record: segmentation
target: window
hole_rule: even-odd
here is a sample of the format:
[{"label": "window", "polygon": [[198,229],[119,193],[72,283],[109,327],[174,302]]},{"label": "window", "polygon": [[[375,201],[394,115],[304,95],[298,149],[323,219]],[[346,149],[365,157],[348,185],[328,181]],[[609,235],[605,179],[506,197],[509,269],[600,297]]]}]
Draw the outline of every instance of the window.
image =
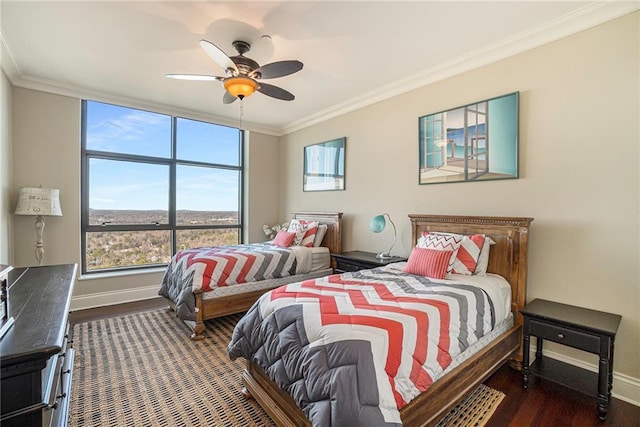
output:
[{"label": "window", "polygon": [[243,133],[237,129],[204,122],[92,101],[82,101],[82,204],[81,225],[82,229],[83,273],[150,267],[167,264],[175,252],[183,248],[240,243],[242,234],[242,171]]}]

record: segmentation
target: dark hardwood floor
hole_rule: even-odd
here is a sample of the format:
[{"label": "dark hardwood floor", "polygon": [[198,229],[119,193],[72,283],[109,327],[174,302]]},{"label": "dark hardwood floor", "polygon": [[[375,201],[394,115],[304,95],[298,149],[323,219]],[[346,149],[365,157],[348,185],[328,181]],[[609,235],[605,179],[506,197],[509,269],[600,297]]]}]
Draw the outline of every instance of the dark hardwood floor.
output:
[{"label": "dark hardwood floor", "polygon": [[[486,427],[515,426],[550,427],[570,426],[575,427],[602,427],[606,426],[633,427],[640,427],[640,408],[615,398],[610,402],[608,418],[602,423],[597,416],[595,398],[538,378],[531,378],[528,390],[522,389],[521,374],[505,365],[485,382],[488,386],[504,392],[506,396],[488,423]],[[154,298],[149,300],[79,311],[71,313],[69,320],[72,325],[97,319],[119,316],[131,313],[164,308],[169,306],[163,298]]]},{"label": "dark hardwood floor", "polygon": [[503,366],[485,382],[486,385],[503,392],[506,396],[488,423],[486,427],[513,426],[527,426],[544,427],[571,426],[575,427],[606,426],[635,427],[640,426],[640,407],[636,406],[615,398],[610,401],[608,416],[606,421],[601,422],[596,413],[596,398],[539,378],[530,379],[528,390],[523,389],[521,373],[514,370],[507,366]]}]

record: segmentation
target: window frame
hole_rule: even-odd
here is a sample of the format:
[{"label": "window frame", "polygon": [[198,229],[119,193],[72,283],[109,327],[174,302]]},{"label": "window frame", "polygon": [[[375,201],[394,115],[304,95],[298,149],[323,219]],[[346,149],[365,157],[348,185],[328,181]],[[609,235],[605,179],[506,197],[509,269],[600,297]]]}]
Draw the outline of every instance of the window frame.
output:
[{"label": "window frame", "polygon": [[[91,270],[87,269],[87,234],[93,232],[146,231],[155,231],[166,230],[170,231],[170,246],[171,256],[175,255],[177,246],[177,232],[181,230],[198,230],[232,229],[238,231],[238,243],[244,243],[244,156],[245,130],[238,129],[238,160],[238,166],[188,160],[180,160],[176,158],[177,148],[177,119],[193,120],[217,126],[226,126],[201,120],[170,114],[158,113],[124,105],[110,104],[119,107],[128,108],[158,114],[164,114],[171,117],[171,153],[169,158],[101,151],[87,149],[87,102],[103,102],[83,99],[81,106],[81,258],[82,266],[81,271],[83,275],[115,272],[145,270],[166,266],[168,263],[162,263],[143,265],[135,265]],[[153,223],[145,224],[113,224],[91,225],[89,221],[90,163],[91,159],[97,159],[121,161],[132,163],[144,163],[169,166],[168,224]],[[233,224],[178,225],[176,221],[177,185],[176,179],[177,169],[179,165],[238,171],[239,177],[238,200],[238,224]]]}]

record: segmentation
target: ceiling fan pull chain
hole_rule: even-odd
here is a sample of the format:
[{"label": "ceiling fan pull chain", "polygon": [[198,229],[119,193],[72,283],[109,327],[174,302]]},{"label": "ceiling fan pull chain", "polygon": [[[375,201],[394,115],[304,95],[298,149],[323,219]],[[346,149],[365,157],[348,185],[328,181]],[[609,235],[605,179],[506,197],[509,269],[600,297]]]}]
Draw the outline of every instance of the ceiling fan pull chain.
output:
[{"label": "ceiling fan pull chain", "polygon": [[244,102],[241,98],[240,100],[240,120],[239,129],[242,130],[243,122],[242,124],[243,120],[244,106]]}]

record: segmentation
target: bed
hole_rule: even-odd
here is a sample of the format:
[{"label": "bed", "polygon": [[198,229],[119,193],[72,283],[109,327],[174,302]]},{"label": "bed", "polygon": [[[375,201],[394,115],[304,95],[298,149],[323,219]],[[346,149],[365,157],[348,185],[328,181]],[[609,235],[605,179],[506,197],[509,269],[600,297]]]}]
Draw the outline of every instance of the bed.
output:
[{"label": "bed", "polygon": [[[308,252],[308,271],[302,274],[294,274],[283,277],[257,281],[250,281],[229,286],[219,286],[215,283],[208,283],[206,288],[211,290],[194,289],[186,288],[189,286],[182,271],[171,271],[177,256],[184,256],[180,253],[174,256],[164,275],[159,294],[168,300],[170,309],[192,330],[191,340],[199,340],[204,338],[205,321],[211,319],[245,311],[250,308],[259,297],[269,290],[281,285],[307,279],[325,276],[333,272],[331,262],[330,253],[340,253],[342,241],[341,233],[342,213],[304,212],[294,212],[291,218],[301,221],[316,222],[328,226],[320,247],[314,248],[304,248],[304,253]],[[250,245],[239,245],[244,246],[243,250],[252,250]]]},{"label": "bed", "polygon": [[[438,232],[468,235],[481,233],[493,240],[488,260],[487,273],[501,276],[510,290],[506,303],[511,322],[487,342],[478,341],[476,350],[451,369],[444,369],[427,389],[398,406],[401,410],[385,419],[385,425],[421,426],[434,424],[478,385],[505,363],[510,362],[515,369],[521,368],[521,330],[522,318],[518,311],[525,305],[526,289],[528,233],[532,218],[422,215],[409,215],[412,228],[412,241],[417,242],[424,232]],[[284,286],[265,295],[238,324],[228,350],[230,357],[244,357],[248,363],[242,375],[246,396],[255,398],[277,424],[284,426],[313,425],[289,393],[277,384],[283,382],[278,373],[284,372],[294,380],[285,386],[299,399],[308,397],[305,407],[316,425],[350,424],[356,419],[360,424],[360,412],[366,417],[368,408],[355,408],[359,415],[350,415],[348,410],[340,412],[336,407],[342,405],[341,388],[349,388],[339,382],[340,370],[350,369],[350,362],[358,367],[363,353],[352,350],[359,356],[343,365],[334,358],[335,353],[326,352],[326,365],[332,374],[317,376],[312,368],[317,354],[316,347],[332,347],[338,340],[315,346],[307,352],[313,355],[312,359],[299,361],[288,358],[308,350],[296,347],[295,340],[303,341],[300,337],[291,338],[291,328],[283,317],[271,316],[265,317],[265,323],[272,322],[282,329],[277,336],[285,351],[280,350],[282,360],[275,359],[264,370],[261,366],[266,354],[273,351],[269,344],[260,348],[261,354],[242,355],[245,346],[254,346],[249,335],[244,334],[250,329],[260,329],[258,325],[249,323],[258,316],[253,315],[256,310],[265,310],[270,303],[290,294],[293,288],[312,288],[320,282],[319,286],[341,286],[357,277],[351,272],[322,279]],[[359,367],[346,377],[356,384],[347,395],[357,393],[361,403],[369,397],[362,392],[371,389],[360,378],[370,378],[369,371],[362,371]],[[314,388],[306,389],[310,384],[326,389],[331,398],[317,405]],[[386,282],[391,272],[369,270],[358,272],[360,276],[383,275]],[[320,414],[323,404],[338,414],[335,418]],[[297,377],[289,372],[291,367],[304,373],[305,378]],[[345,341],[357,342],[352,336],[354,329],[353,323]],[[353,352],[348,347],[336,350],[343,355]],[[303,294],[294,292],[295,298],[310,299]],[[270,334],[269,329],[259,330],[262,336]],[[302,329],[310,336],[316,332],[312,329]],[[462,285],[455,285],[466,292],[469,287]],[[298,320],[293,319],[291,325],[298,327]],[[384,348],[391,354],[392,345]],[[302,312],[307,323],[308,312]],[[334,310],[329,315],[341,314]],[[379,424],[376,420],[369,424]],[[389,375],[386,364],[385,371]]]}]

